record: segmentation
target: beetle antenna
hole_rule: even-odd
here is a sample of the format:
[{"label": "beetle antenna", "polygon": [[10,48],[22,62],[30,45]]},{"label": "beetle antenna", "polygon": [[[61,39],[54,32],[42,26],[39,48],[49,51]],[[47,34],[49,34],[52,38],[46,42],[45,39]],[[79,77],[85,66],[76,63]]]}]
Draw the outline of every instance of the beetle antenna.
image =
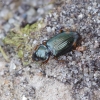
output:
[{"label": "beetle antenna", "polygon": [[16,71],[15,72],[15,73],[10,76],[16,75],[14,76],[18,76],[19,72],[25,68],[30,66],[31,65],[26,65],[28,66],[25,66]]}]

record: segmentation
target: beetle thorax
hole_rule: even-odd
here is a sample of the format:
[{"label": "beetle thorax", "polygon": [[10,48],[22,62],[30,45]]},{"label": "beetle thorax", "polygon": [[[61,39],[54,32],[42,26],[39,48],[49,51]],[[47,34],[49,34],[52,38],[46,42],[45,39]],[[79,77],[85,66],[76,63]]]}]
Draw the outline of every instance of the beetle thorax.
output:
[{"label": "beetle thorax", "polygon": [[49,57],[49,52],[48,48],[44,45],[40,45],[39,47],[33,55],[34,55],[33,59],[36,60],[47,60]]}]

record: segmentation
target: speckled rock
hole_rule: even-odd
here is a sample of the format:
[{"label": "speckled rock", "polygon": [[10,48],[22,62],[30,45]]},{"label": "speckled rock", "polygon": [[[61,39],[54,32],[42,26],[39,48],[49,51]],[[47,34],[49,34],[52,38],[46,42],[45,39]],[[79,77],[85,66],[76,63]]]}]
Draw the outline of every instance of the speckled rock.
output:
[{"label": "speckled rock", "polygon": [[[0,39],[4,38],[5,35],[8,34],[8,31],[16,26],[19,27],[22,23],[24,21],[27,23],[33,23],[40,19],[43,19],[44,15],[45,17],[44,20],[47,25],[41,32],[35,32],[32,34],[38,34],[41,36],[37,39],[30,39],[29,43],[33,46],[43,42],[41,41],[45,39],[47,40],[54,35],[59,33],[59,31],[61,27],[65,27],[67,30],[72,31],[72,30],[76,31],[82,36],[82,40],[81,45],[86,47],[86,50],[85,50],[81,52],[75,50],[64,55],[58,58],[66,61],[63,63],[60,62],[55,60],[51,55],[51,57],[47,64],[41,65],[41,62],[36,62],[34,61],[27,66],[23,66],[21,62],[22,59],[18,59],[18,58],[15,53],[14,48],[11,48],[11,46],[2,44],[2,41],[0,44],[7,51],[7,55],[10,56],[10,60],[13,59],[13,61],[12,61],[6,65],[4,61],[0,62],[0,94],[1,92],[0,100],[11,100],[9,99],[16,100],[52,100],[50,99],[57,100],[100,100],[100,44],[100,5],[99,0],[65,0],[67,1],[62,0],[63,2],[62,4],[58,3],[61,2],[58,0],[54,5],[56,6],[49,5],[48,6],[46,2],[43,2],[46,0],[41,0],[41,2],[37,2],[37,0],[31,0],[30,2],[27,0],[8,0],[8,1],[2,4],[0,8],[1,9],[0,14]],[[52,8],[54,9],[45,16],[45,12]],[[24,55],[25,58],[28,54],[28,52],[27,51]],[[3,59],[1,54],[0,58],[2,58]],[[53,0],[49,0],[47,1],[51,1]],[[31,51],[34,52],[34,50]],[[42,5],[44,4],[45,6]]]}]

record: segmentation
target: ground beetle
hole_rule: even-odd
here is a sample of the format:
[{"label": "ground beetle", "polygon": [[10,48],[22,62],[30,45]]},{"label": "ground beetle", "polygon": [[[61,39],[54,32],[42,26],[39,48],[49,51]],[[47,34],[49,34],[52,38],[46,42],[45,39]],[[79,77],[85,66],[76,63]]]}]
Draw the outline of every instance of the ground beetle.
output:
[{"label": "ground beetle", "polygon": [[39,46],[37,47],[35,52],[33,53],[32,58],[33,62],[35,59],[35,61],[39,61],[42,60],[43,62],[47,62],[49,59],[50,55],[55,56],[53,57],[57,57],[66,53],[70,51],[74,48],[76,48],[78,41],[80,37],[78,33],[76,32],[68,32],[61,30],[59,34],[58,34],[46,41],[42,41],[44,42]]}]

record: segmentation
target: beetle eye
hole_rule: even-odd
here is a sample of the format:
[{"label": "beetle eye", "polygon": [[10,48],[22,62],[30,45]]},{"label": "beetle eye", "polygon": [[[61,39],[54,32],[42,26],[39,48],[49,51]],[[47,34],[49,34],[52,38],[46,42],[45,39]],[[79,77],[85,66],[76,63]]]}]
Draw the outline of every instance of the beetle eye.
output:
[{"label": "beetle eye", "polygon": [[32,60],[38,61],[38,58],[35,53],[33,53],[32,58]]}]

